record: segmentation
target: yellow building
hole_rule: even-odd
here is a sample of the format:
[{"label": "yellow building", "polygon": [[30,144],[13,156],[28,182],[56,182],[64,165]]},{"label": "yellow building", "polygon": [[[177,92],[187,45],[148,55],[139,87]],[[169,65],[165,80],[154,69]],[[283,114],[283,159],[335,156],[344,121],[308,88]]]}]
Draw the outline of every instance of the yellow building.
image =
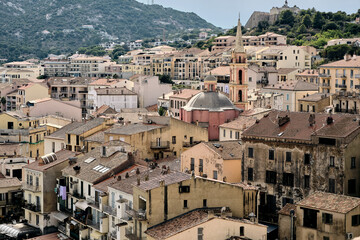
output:
[{"label": "yellow building", "polygon": [[19,194],[17,193],[21,193],[21,183],[19,179],[15,177],[13,178],[0,178],[0,214],[1,218],[12,217],[10,216],[12,213],[14,218],[16,214],[15,214],[20,209],[18,209],[21,203],[21,197],[19,198]]},{"label": "yellow building", "polygon": [[65,150],[55,153],[57,154],[52,153],[41,157],[39,160],[24,167],[22,179],[24,194],[24,198],[26,202],[24,209],[25,209],[25,218],[30,225],[40,228],[43,231],[46,226],[50,226],[55,224],[56,220],[50,217],[50,213],[57,209],[57,197],[54,191],[56,184],[56,178],[61,177],[61,170],[68,165],[68,159],[75,156],[75,153]]},{"label": "yellow building", "polygon": [[202,143],[198,144],[191,148],[185,151],[181,155],[181,171],[186,172],[190,172],[194,171],[194,175],[205,176],[217,180],[229,182],[233,183],[237,182],[241,182],[241,173],[242,149],[242,145],[237,141],[229,141],[225,142],[212,142]]},{"label": "yellow building", "polygon": [[86,122],[82,125],[81,126],[74,129],[70,129],[66,134],[66,149],[72,151],[79,152],[86,148],[85,139],[86,138],[102,130],[104,130],[110,127],[113,123],[111,119],[101,118],[96,118],[92,120],[87,122]]},{"label": "yellow building", "polygon": [[182,239],[201,239],[214,240],[237,239],[267,240],[267,226],[243,219],[239,219],[228,217],[231,212],[221,212],[220,208],[218,209],[196,209],[185,214],[181,215],[157,225],[150,228],[145,232],[148,240],[163,239],[169,240]]},{"label": "yellow building", "polygon": [[322,192],[316,192],[302,200],[296,204],[296,239],[332,239],[341,240],[352,239],[360,236],[360,199],[358,198]]},{"label": "yellow building", "polygon": [[[38,157],[44,154],[44,138],[47,133],[47,127],[41,123],[42,118],[20,116],[21,113],[13,112],[0,113],[0,129],[7,135],[4,135],[9,142],[23,144],[28,144],[28,152],[23,156],[32,157]],[[0,147],[1,150],[1,144]]]},{"label": "yellow building", "polygon": [[192,176],[188,174],[177,172],[171,172],[168,168],[162,175],[148,180],[149,178],[139,179],[133,190],[133,209],[127,211],[133,218],[133,222],[128,224],[127,233],[127,237],[136,237],[140,238],[144,236],[144,231],[148,228],[167,220],[178,216],[194,209],[203,208],[223,207],[232,211],[232,216],[239,218],[249,218],[252,214],[258,215],[257,208],[257,202],[258,195],[257,188],[239,183],[240,184],[232,184],[204,178]]},{"label": "yellow building", "polygon": [[315,113],[324,112],[326,107],[328,107],[330,104],[330,98],[329,94],[319,93],[315,93],[298,100],[298,110],[301,112],[311,112]]},{"label": "yellow building", "polygon": [[339,91],[345,91],[349,92],[354,91],[358,92],[360,88],[360,57],[353,57],[346,55],[344,59],[339,61],[334,62],[322,65],[319,67],[320,87],[320,92],[327,93],[335,93]]},{"label": "yellow building", "polygon": [[208,141],[208,134],[207,129],[172,118],[168,117],[153,117],[147,116],[143,123],[115,126],[107,131],[105,133],[105,142],[113,140],[121,140],[131,145],[132,151],[136,151],[138,156],[143,159],[147,158],[152,159],[158,159],[173,156],[179,156],[184,150],[184,148],[202,141]]}]

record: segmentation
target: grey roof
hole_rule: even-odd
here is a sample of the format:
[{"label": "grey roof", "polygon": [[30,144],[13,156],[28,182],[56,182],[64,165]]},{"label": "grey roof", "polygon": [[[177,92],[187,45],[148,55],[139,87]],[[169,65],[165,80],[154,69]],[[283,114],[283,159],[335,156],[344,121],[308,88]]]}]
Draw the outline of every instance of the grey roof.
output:
[{"label": "grey roof", "polygon": [[192,98],[191,99],[183,108],[187,111],[198,110],[220,111],[222,111],[232,109],[241,111],[236,107],[235,107],[231,101],[223,94],[219,92],[200,92]]},{"label": "grey roof", "polygon": [[[114,152],[111,156],[107,157],[101,157],[101,147],[96,147],[96,148],[87,153],[81,157],[77,160],[76,164],[70,165],[63,169],[63,175],[68,176],[68,175],[75,176],[80,179],[95,184],[108,178],[113,174],[127,168],[129,164],[128,158],[128,154],[123,152],[118,151]],[[100,172],[93,169],[96,167],[100,165],[109,169],[104,172]],[[90,158],[90,157],[95,158],[92,162],[87,163],[84,161]],[[76,172],[74,169],[75,166],[79,166],[80,168],[79,172]]]},{"label": "grey roof", "polygon": [[88,131],[102,124],[107,119],[101,118],[96,118],[92,120],[85,123],[83,123],[78,127],[69,131],[65,132],[68,134],[73,134],[78,135],[83,134],[83,133]]},{"label": "grey roof", "polygon": [[101,143],[105,141],[105,136],[104,131],[100,131],[96,133],[91,135],[90,136],[85,138],[85,141],[92,142],[99,142]]},{"label": "grey roof", "polygon": [[46,136],[52,138],[65,139],[66,137],[66,133],[75,129],[81,126],[83,124],[79,122],[74,122],[69,124],[68,124],[58,130],[54,132],[48,136]]},{"label": "grey roof", "polygon": [[299,99],[299,101],[316,102],[326,98],[329,98],[330,95],[325,93],[316,93],[312,94],[301,99]]},{"label": "grey roof", "polygon": [[187,180],[191,178],[191,175],[185,173],[174,171],[171,172],[166,174],[161,174],[147,181],[141,181],[140,185],[137,185],[137,187],[145,191],[151,190],[160,186],[160,182],[163,181],[164,181],[165,186],[181,182]]},{"label": "grey roof", "polygon": [[206,76],[204,80],[205,81],[217,81],[216,77],[214,77],[214,76],[210,74],[211,75]]},{"label": "grey roof", "polygon": [[167,126],[160,125],[148,124],[141,123],[137,123],[139,124],[133,124],[122,126],[124,125],[117,125],[106,131],[106,133],[112,134],[127,135],[137,134],[138,133],[150,131],[152,130],[162,128]]}]

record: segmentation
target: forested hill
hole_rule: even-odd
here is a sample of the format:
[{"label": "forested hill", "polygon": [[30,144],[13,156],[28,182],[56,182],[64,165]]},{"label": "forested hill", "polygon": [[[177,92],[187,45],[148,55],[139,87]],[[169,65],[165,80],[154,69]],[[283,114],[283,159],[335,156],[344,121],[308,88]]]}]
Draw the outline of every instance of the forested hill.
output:
[{"label": "forested hill", "polygon": [[0,0],[0,58],[15,59],[20,56],[28,57],[34,54],[39,57],[45,57],[49,52],[57,54],[72,51],[81,47],[94,45],[107,40],[118,39],[122,41],[162,36],[163,31],[167,34],[176,33],[191,28],[216,28],[212,25],[193,13],[186,13],[169,8],[165,8],[159,5],[146,5],[133,0],[110,0],[104,1],[90,0]]}]

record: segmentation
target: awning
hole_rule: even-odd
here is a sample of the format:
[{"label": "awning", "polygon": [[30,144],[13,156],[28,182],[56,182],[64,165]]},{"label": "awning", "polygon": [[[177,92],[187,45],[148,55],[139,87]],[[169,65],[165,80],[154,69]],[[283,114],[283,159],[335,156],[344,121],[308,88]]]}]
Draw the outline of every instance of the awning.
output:
[{"label": "awning", "polygon": [[90,235],[92,238],[97,239],[101,239],[102,235],[100,232],[93,230]]},{"label": "awning", "polygon": [[76,225],[77,225],[79,224],[75,221],[73,220],[69,221],[71,222],[71,224],[75,226]]},{"label": "awning", "polygon": [[59,212],[55,211],[57,212],[52,212],[52,216],[56,219],[62,222],[67,218],[70,217],[66,214],[61,212]]},{"label": "awning", "polygon": [[88,203],[85,201],[79,201],[75,203],[75,206],[80,209],[84,211],[89,207]]}]

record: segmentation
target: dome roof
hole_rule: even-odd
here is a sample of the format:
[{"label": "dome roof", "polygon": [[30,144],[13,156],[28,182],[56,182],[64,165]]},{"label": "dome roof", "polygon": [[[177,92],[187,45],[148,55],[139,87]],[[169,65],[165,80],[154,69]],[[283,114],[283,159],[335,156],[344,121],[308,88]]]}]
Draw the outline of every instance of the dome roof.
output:
[{"label": "dome roof", "polygon": [[205,81],[217,81],[216,77],[214,77],[214,76],[210,74],[211,75],[206,76],[204,80]]},{"label": "dome roof", "polygon": [[224,94],[217,92],[201,92],[196,95],[190,99],[190,101],[183,107],[185,111],[199,110],[220,111],[228,110],[232,109],[241,111],[236,107],[235,107],[231,101]]}]

